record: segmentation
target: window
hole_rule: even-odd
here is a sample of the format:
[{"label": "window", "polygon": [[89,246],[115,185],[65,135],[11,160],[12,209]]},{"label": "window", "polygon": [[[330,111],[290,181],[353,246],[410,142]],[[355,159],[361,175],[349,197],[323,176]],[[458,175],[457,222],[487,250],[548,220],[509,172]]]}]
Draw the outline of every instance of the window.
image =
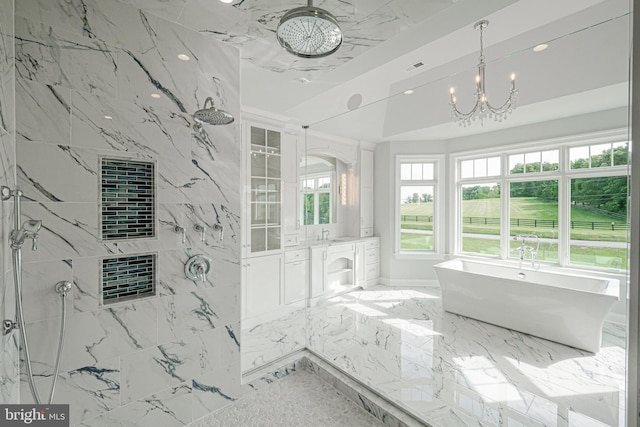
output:
[{"label": "window", "polygon": [[302,181],[302,201],[301,205],[303,210],[303,225],[323,224],[327,224],[331,223],[332,177],[331,175],[321,175],[314,177],[307,176]]},{"label": "window", "polygon": [[334,220],[335,208],[335,195],[336,159],[322,155],[307,155],[301,162],[299,167],[301,179],[301,204],[300,202],[301,216],[303,225],[326,224],[331,224]]},{"label": "window", "polygon": [[397,234],[397,253],[414,253],[435,252],[438,246],[436,240],[438,232],[436,227],[438,215],[437,208],[438,204],[437,197],[437,160],[419,159],[404,156],[398,158],[397,163],[398,172],[397,189],[398,203],[396,212],[397,216],[396,226]]},{"label": "window", "polygon": [[570,148],[570,169],[580,169],[604,167],[619,166],[626,166],[628,162],[628,151],[629,147],[627,142],[617,142],[613,143],[608,143],[574,147]]},{"label": "window", "polygon": [[499,182],[492,182],[488,183],[462,185],[461,200],[462,214],[461,218],[462,236],[462,243],[461,248],[463,252],[479,253],[489,255],[500,255],[500,228],[501,218],[500,205],[501,187]]},{"label": "window", "polygon": [[493,156],[464,160],[460,161],[459,173],[461,182],[464,181],[460,188],[459,199],[459,204],[461,212],[459,219],[460,228],[462,232],[460,248],[462,252],[476,253],[495,256],[499,255],[501,246],[500,237],[501,211],[500,207],[501,191],[501,183],[495,180],[501,176],[501,156]]},{"label": "window", "polygon": [[[541,180],[539,181],[516,181],[510,183],[509,214],[509,234],[510,238],[509,257],[514,258],[523,258],[531,260],[531,253],[519,252],[524,245],[534,249],[537,260],[554,262],[558,262],[558,180]],[[536,238],[521,238],[517,236],[536,236]]]},{"label": "window", "polygon": [[539,151],[516,154],[509,156],[509,174],[521,174],[554,171],[559,170],[559,150],[550,150],[546,151]]},{"label": "window", "polygon": [[[629,146],[627,142],[601,140],[590,143],[556,145],[551,148],[507,153],[485,157],[455,159],[457,166],[457,242],[454,252],[513,259],[520,258],[521,239],[514,239],[519,235],[529,235],[525,245],[534,248],[538,261],[593,268],[627,269],[627,222]],[[494,174],[489,171],[500,170],[501,161],[506,166],[503,173]],[[531,261],[530,251],[525,254],[526,261]]]},{"label": "window", "polygon": [[476,178],[490,176],[498,176],[501,174],[500,165],[500,157],[491,157],[489,158],[482,158],[470,160],[465,160],[461,162],[461,178]]}]

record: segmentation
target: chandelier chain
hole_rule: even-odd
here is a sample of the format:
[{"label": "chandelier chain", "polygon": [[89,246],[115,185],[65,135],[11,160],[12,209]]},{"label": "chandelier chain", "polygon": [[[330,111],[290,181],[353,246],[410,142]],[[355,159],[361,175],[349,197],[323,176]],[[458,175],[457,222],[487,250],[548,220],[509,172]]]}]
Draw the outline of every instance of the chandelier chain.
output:
[{"label": "chandelier chain", "polygon": [[484,27],[482,24],[479,28],[480,32],[480,51],[479,62],[484,62],[485,58],[483,52],[483,31]]}]

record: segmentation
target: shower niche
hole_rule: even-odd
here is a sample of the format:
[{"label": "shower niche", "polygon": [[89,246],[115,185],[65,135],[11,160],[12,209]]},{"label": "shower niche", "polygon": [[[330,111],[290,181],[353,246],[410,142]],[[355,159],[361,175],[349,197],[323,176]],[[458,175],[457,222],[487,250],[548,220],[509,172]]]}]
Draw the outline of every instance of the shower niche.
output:
[{"label": "shower niche", "polygon": [[100,207],[101,216],[100,220],[101,234],[103,240],[124,240],[146,238],[152,238],[156,236],[155,175],[155,163],[135,160],[108,158],[101,158]]},{"label": "shower niche", "polygon": [[[102,240],[116,243],[156,238],[156,181],[155,176],[156,166],[155,162],[130,159],[101,157],[100,163],[100,227]],[[100,295],[103,306],[128,300],[154,296],[156,292],[156,282],[157,256],[153,253],[138,254],[102,258],[100,266]]]}]

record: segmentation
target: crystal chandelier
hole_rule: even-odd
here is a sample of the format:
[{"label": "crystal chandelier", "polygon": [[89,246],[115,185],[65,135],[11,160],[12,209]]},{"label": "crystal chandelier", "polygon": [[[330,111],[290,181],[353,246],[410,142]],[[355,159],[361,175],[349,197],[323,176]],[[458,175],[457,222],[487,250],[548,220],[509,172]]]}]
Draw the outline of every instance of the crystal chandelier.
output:
[{"label": "crystal chandelier", "polygon": [[467,113],[463,113],[457,108],[454,88],[450,88],[450,103],[453,119],[458,122],[460,126],[468,126],[479,117],[481,124],[487,118],[497,121],[501,121],[507,117],[515,108],[515,100],[518,93],[515,86],[515,74],[511,74],[511,85],[508,99],[499,107],[492,106],[489,102],[485,90],[485,66],[483,50],[483,30],[487,27],[489,22],[486,19],[475,23],[473,28],[480,31],[480,53],[478,67],[478,73],[476,77],[476,102],[473,108]]}]

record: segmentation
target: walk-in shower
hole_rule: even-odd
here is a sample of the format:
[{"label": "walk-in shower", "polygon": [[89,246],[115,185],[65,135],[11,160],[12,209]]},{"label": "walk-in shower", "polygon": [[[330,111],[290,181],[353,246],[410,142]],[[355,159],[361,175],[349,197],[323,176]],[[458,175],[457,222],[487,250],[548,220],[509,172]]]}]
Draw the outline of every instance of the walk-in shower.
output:
[{"label": "walk-in shower", "polygon": [[[23,352],[27,378],[33,399],[36,404],[44,403],[40,398],[35,384],[25,325],[22,295],[22,247],[26,239],[32,239],[32,250],[37,250],[37,244],[38,234],[42,226],[42,220],[27,220],[20,226],[21,214],[21,200],[23,193],[19,190],[13,190],[3,185],[0,192],[2,201],[7,201],[14,197],[14,227],[9,236],[9,243],[12,251],[13,273],[15,289],[16,307],[16,321],[6,319],[3,323],[3,334],[10,334],[15,329],[20,329],[21,347]],[[52,403],[58,376],[66,326],[66,296],[73,286],[67,281],[60,281],[55,286],[55,290],[61,297],[61,308],[62,312],[60,334],[52,385],[47,402]]]}]

